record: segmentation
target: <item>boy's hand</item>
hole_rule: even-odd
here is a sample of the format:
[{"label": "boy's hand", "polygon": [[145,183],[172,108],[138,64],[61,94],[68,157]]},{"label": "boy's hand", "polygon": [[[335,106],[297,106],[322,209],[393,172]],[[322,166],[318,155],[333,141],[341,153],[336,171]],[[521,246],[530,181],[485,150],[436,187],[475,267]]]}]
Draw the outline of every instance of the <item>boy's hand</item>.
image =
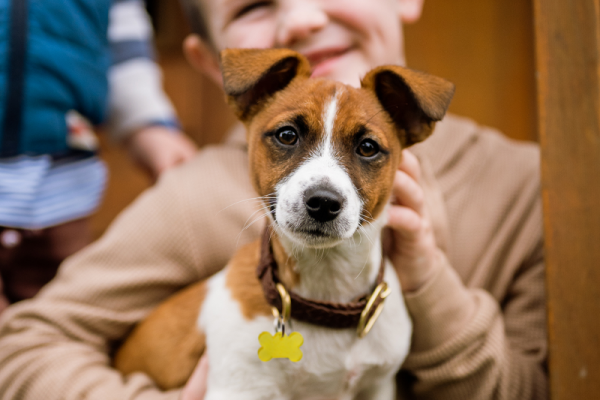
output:
[{"label": "boy's hand", "polygon": [[430,216],[424,201],[424,192],[421,186],[421,169],[418,159],[409,151],[403,150],[403,159],[396,173],[392,190],[392,204],[389,210],[389,219],[388,224],[390,228],[391,241],[388,255],[398,274],[403,292],[410,292],[418,290],[432,277],[440,266],[441,251],[437,246]]},{"label": "boy's hand", "polygon": [[208,371],[208,358],[206,352],[200,359],[196,367],[182,391],[180,400],[203,400],[205,396],[207,383]]},{"label": "boy's hand", "polygon": [[180,132],[174,132],[172,129],[161,126],[150,126],[141,129],[132,134],[125,142],[131,156],[141,167],[147,171],[152,179],[156,180],[160,174],[166,170],[190,159],[197,153],[197,146],[186,136]]}]

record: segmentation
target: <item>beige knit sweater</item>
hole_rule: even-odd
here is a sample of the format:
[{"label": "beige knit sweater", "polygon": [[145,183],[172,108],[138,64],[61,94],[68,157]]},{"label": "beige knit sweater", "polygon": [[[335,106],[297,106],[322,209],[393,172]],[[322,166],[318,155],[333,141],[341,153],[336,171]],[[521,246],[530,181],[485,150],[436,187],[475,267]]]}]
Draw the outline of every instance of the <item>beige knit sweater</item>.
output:
[{"label": "beige knit sweater", "polygon": [[[406,399],[519,399],[547,399],[545,323],[541,211],[538,182],[538,151],[535,145],[512,142],[493,131],[451,115],[439,124],[431,138],[413,149],[422,162],[430,205],[436,221],[436,237],[445,249],[449,265],[417,292],[405,297],[414,325],[413,348],[399,375],[399,397]],[[117,218],[103,238],[66,261],[55,280],[34,299],[13,306],[0,317],[0,399],[66,400],[77,399],[177,399],[180,391],[160,392],[147,377],[139,373],[123,377],[110,367],[110,354],[121,339],[159,303],[175,291],[222,268],[235,249],[259,236],[263,221],[251,225],[258,207],[248,178],[247,159],[243,138],[236,136],[225,145],[205,148],[191,163],[165,174],[156,186],[148,190]]]}]

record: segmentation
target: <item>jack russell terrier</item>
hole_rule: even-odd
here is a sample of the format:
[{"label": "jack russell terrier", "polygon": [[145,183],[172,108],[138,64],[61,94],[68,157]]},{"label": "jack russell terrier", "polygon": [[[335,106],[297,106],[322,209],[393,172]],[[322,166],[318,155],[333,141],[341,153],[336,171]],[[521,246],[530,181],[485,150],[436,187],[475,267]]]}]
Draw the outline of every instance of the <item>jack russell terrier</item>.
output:
[{"label": "jack russell terrier", "polygon": [[401,160],[401,150],[428,137],[447,109],[455,87],[442,79],[397,66],[380,66],[367,73],[359,89],[325,79],[311,79],[310,63],[300,54],[286,49],[252,50],[229,49],[221,53],[224,89],[235,114],[246,125],[251,179],[270,217],[263,238],[240,249],[221,272],[180,292],[163,304],[135,329],[116,355],[115,366],[125,374],[140,370],[151,376],[163,390],[184,385],[206,347],[210,366],[206,400],[303,399],[395,399],[394,377],[409,351],[412,329],[395,270],[382,256],[381,231],[385,224],[394,175]]}]

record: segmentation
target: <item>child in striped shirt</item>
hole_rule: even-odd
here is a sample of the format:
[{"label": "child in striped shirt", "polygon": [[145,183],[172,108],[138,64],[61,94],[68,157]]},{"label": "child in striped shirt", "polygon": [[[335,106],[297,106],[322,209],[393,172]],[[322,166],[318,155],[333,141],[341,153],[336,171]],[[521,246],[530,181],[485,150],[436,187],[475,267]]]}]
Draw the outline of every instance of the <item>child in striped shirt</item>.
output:
[{"label": "child in striped shirt", "polygon": [[190,158],[195,154],[195,146],[181,131],[172,106],[162,90],[160,72],[154,61],[151,43],[152,29],[142,0],[65,0],[46,2],[33,2],[21,0],[0,0],[0,39],[0,66],[0,312],[9,303],[33,296],[53,276],[62,260],[90,242],[87,218],[99,205],[107,178],[106,167],[97,155],[97,142],[91,126],[106,124],[111,135],[126,146],[137,162],[155,178],[164,170]]}]

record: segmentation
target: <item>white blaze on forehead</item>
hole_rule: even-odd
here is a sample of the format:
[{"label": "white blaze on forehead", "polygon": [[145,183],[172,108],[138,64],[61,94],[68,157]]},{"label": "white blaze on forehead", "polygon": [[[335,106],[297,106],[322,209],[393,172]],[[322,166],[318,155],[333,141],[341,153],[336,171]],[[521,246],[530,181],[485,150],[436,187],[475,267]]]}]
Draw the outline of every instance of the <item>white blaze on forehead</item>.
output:
[{"label": "white blaze on forehead", "polygon": [[321,154],[325,155],[332,152],[332,142],[335,120],[337,113],[338,97],[337,95],[337,90],[332,97],[329,103],[324,109],[323,116],[324,126],[324,130],[323,145]]}]

